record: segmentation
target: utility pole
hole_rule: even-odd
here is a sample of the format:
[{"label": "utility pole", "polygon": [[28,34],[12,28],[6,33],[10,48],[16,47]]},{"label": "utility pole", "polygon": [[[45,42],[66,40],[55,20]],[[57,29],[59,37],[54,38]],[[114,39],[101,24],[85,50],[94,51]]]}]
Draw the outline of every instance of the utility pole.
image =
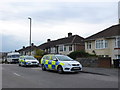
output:
[{"label": "utility pole", "polygon": [[29,16],[28,18],[30,21],[30,56],[31,54],[31,22],[32,20]]}]

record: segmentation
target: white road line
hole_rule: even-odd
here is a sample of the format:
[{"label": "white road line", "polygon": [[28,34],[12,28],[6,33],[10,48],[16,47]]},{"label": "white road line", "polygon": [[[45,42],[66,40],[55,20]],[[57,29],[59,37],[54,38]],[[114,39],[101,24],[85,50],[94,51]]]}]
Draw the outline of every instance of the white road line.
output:
[{"label": "white road line", "polygon": [[17,76],[22,76],[16,73],[12,73],[15,74]]}]

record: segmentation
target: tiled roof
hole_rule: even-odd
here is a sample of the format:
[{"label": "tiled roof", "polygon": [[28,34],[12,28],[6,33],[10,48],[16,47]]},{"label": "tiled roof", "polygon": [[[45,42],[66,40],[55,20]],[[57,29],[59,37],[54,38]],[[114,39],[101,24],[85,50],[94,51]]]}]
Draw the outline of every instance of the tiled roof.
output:
[{"label": "tiled roof", "polygon": [[84,43],[84,38],[77,35],[75,35],[68,37],[59,39],[57,40],[47,42],[38,46],[39,49],[43,49],[51,47],[62,44],[73,44],[78,43],[83,45]]},{"label": "tiled roof", "polygon": [[[27,47],[17,50],[18,52],[23,51],[30,51],[30,46],[27,46]],[[37,48],[37,46],[31,46],[31,50],[33,50]]]},{"label": "tiled roof", "polygon": [[120,24],[116,25],[114,25],[104,30],[93,35],[85,39],[88,40],[93,40],[97,38],[105,38],[109,37],[116,36],[120,35]]}]

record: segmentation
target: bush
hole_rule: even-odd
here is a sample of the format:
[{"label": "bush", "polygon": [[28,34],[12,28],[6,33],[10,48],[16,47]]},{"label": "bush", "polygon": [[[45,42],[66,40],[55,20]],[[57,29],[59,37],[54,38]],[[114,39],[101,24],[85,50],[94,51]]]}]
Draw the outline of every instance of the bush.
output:
[{"label": "bush", "polygon": [[87,53],[88,52],[82,51],[73,51],[75,52],[71,52],[68,56],[72,58],[73,59],[79,58],[82,57],[96,57],[96,55]]},{"label": "bush", "polygon": [[41,59],[44,54],[44,51],[39,49],[37,49],[36,48],[34,57],[38,60],[39,60],[39,63]]}]

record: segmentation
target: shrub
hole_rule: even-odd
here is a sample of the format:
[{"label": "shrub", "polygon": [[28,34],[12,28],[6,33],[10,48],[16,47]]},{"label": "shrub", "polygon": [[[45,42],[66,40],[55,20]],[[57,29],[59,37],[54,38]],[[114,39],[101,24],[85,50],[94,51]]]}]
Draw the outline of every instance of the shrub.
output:
[{"label": "shrub", "polygon": [[96,55],[94,54],[90,54],[84,51],[73,51],[75,52],[71,52],[68,56],[72,58],[73,59],[75,59],[81,57],[96,57]]}]

